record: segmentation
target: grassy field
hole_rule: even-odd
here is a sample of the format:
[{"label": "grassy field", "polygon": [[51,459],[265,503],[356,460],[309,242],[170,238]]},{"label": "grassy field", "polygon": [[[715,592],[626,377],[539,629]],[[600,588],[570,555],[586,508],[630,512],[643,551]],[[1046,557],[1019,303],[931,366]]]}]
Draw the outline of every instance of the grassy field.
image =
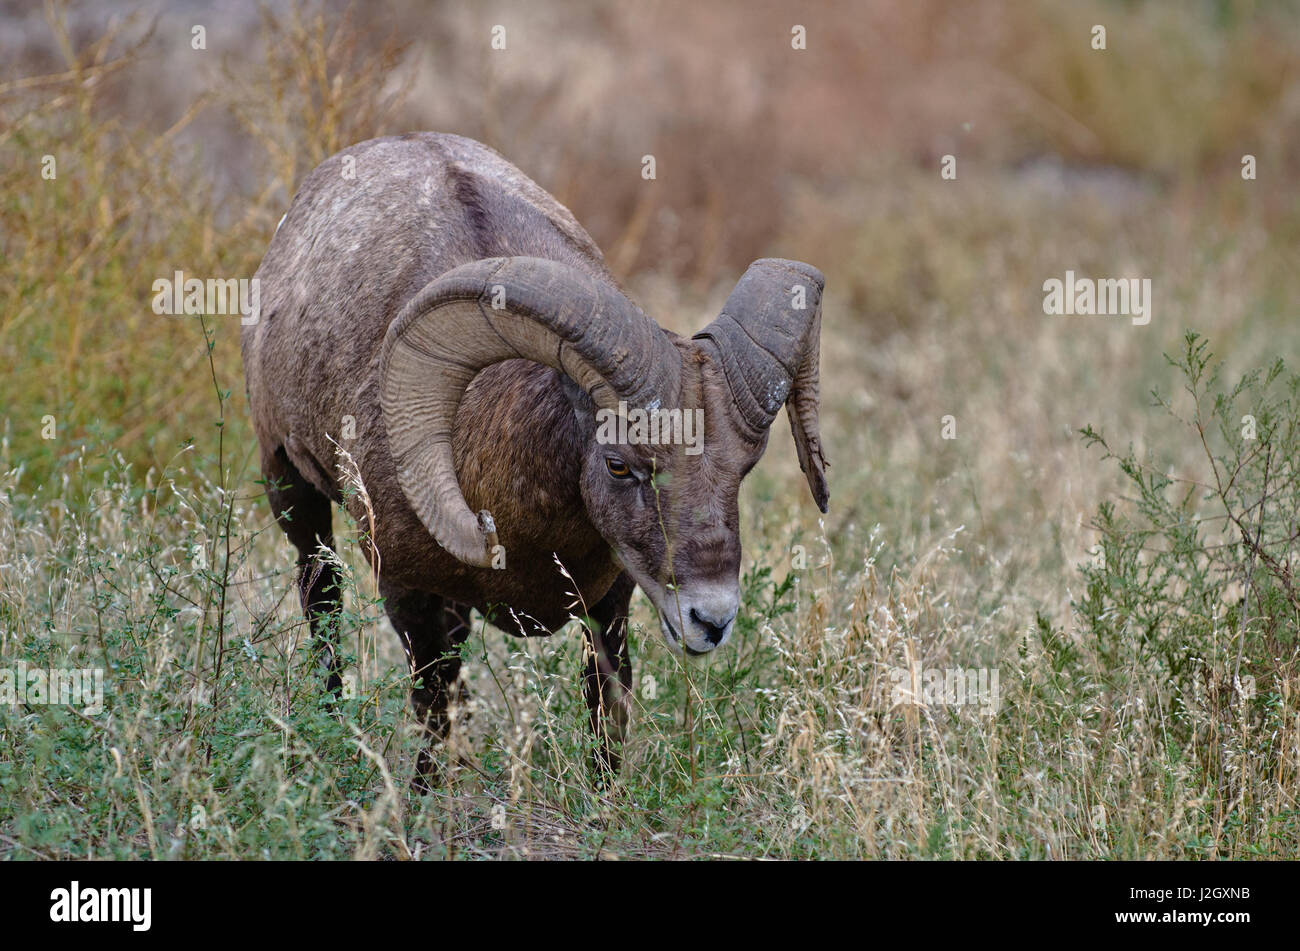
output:
[{"label": "grassy field", "polygon": [[[210,25],[207,56],[193,55],[189,21],[95,20],[54,3],[0,79],[0,664],[103,669],[105,709],[0,702],[0,858],[188,858],[1295,858],[1300,852],[1300,598],[1293,584],[1300,514],[1300,13],[1293,4],[1017,3],[800,6],[810,49],[789,50],[791,12],[760,2],[745,15],[675,2],[583,18],[576,3],[508,10],[509,56],[485,53],[491,20],[468,6],[404,7],[382,24],[327,3]],[[173,274],[250,277],[299,179],[326,155],[357,140],[417,126],[456,131],[486,140],[574,209],[646,312],[682,333],[707,323],[749,260],[768,253],[812,261],[826,273],[821,377],[832,511],[817,516],[783,422],[741,494],[744,608],[731,644],[709,665],[684,664],[662,647],[648,602],[635,598],[636,715],[621,777],[608,789],[589,776],[580,630],[525,643],[482,624],[464,648],[471,700],[443,754],[448,783],[427,797],[407,791],[420,738],[406,702],[406,668],[350,522],[335,516],[347,583],[343,637],[355,696],[327,712],[293,588],[293,556],[261,495],[240,370],[237,317],[160,317],[149,308],[152,281]],[[1151,279],[1152,321],[1045,315],[1042,283],[1066,274]],[[966,704],[911,688],[956,669],[996,678],[997,693]],[[660,181],[640,178],[644,153],[657,155]],[[1107,50],[1090,48],[1095,23],[1108,25]]]}]

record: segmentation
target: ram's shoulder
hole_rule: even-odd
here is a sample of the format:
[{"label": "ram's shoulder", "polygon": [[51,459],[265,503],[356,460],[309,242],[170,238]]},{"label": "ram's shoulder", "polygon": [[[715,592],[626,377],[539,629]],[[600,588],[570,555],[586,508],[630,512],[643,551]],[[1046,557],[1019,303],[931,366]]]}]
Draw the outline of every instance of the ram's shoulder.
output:
[{"label": "ram's shoulder", "polygon": [[508,230],[513,223],[526,224],[543,220],[576,251],[595,262],[604,262],[599,248],[568,208],[493,149],[476,141],[449,134],[437,134],[436,139],[447,160],[446,174],[458,200],[468,207],[482,209],[485,219],[494,217],[493,227]]}]

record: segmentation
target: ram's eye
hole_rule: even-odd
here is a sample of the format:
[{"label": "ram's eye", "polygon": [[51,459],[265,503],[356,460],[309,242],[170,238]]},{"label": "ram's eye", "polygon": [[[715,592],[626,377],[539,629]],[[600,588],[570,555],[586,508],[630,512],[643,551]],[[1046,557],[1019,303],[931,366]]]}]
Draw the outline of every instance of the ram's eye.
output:
[{"label": "ram's eye", "polygon": [[615,478],[620,479],[629,479],[633,477],[631,469],[620,459],[608,455],[605,460],[608,472]]}]

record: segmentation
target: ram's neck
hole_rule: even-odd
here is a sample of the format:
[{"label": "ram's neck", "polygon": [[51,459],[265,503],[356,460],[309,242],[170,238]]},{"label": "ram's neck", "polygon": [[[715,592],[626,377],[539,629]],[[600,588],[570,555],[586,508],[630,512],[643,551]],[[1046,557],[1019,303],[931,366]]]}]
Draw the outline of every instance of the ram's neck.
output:
[{"label": "ram's neck", "polygon": [[554,370],[521,360],[513,360],[484,369],[468,390],[458,413],[454,437],[454,451],[459,482],[471,510],[488,509],[496,520],[502,544],[521,553],[560,551],[574,557],[607,557],[607,547],[590,522],[579,489],[582,439],[571,405]]}]

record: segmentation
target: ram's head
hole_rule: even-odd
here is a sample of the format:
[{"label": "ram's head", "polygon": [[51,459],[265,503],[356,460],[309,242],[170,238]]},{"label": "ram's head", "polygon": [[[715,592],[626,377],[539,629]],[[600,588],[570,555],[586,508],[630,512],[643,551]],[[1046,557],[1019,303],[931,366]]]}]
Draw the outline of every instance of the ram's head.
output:
[{"label": "ram's head", "polygon": [[452,429],[462,397],[474,376],[487,365],[522,357],[562,371],[585,441],[581,490],[590,520],[658,611],[665,639],[672,650],[704,655],[728,639],[739,605],[739,485],[766,447],[768,429],[784,404],[788,412],[800,463],[819,509],[826,511],[828,492],[818,422],[818,372],[822,273],[807,264],[777,259],[761,259],[749,267],[716,320],[688,341],[665,332],[610,283],[554,261],[519,257],[481,260],[452,270],[420,291],[389,328],[383,355],[383,412],[403,492],[441,546],[466,564],[490,567],[493,541],[490,515],[471,513],[458,484],[452,454]]}]

